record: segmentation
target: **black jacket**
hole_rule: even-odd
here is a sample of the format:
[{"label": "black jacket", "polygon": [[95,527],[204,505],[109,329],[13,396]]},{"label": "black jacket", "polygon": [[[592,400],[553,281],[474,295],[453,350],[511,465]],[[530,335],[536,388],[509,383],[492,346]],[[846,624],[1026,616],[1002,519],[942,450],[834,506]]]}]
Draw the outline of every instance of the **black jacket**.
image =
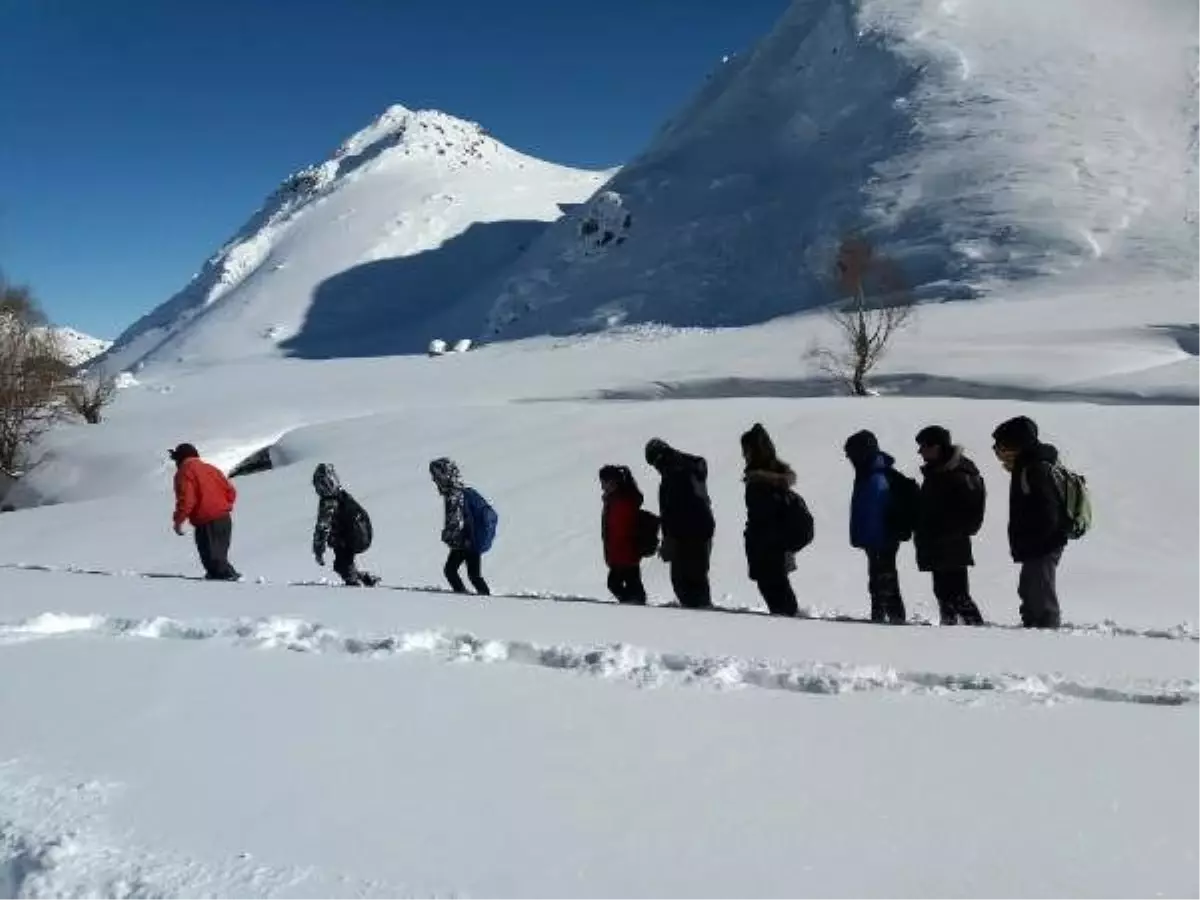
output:
[{"label": "black jacket", "polygon": [[705,459],[672,449],[666,452],[657,467],[662,476],[659,492],[659,505],[662,530],[665,538],[674,541],[710,541],[715,531],[715,522],[706,483],[707,477],[707,465]]},{"label": "black jacket", "polygon": [[744,475],[747,517],[744,534],[746,555],[750,579],[756,580],[785,570],[787,552],[783,538],[784,510],[787,493],[796,481],[794,472],[784,463],[779,462],[768,470],[748,470]]},{"label": "black jacket", "polygon": [[1014,561],[1023,562],[1045,556],[1063,548],[1067,542],[1065,517],[1053,467],[1058,459],[1058,451],[1051,445],[1039,443],[1022,453],[1015,461],[1010,488],[1010,506],[1008,530],[1010,549]]},{"label": "black jacket", "polygon": [[975,464],[963,455],[961,447],[952,447],[949,459],[922,466],[923,479],[916,527],[914,535],[918,568],[922,571],[937,571],[959,569],[974,565],[971,538],[982,526],[986,503],[986,492],[984,482]]}]

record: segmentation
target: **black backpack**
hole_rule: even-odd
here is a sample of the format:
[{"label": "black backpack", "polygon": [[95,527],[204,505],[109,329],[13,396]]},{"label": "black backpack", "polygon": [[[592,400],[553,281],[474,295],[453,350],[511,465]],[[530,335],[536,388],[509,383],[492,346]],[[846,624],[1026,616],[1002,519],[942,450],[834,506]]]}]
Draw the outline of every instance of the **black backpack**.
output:
[{"label": "black backpack", "polygon": [[637,552],[641,558],[648,558],[653,556],[657,553],[659,546],[659,535],[660,521],[658,516],[646,509],[638,509],[635,528],[635,539]]},{"label": "black backpack", "polygon": [[920,486],[915,480],[892,468],[885,469],[889,487],[888,524],[889,531],[893,539],[904,542],[912,539],[917,523],[920,504]]},{"label": "black backpack", "polygon": [[365,552],[370,548],[373,538],[373,530],[370,518],[366,510],[347,492],[343,490],[339,496],[338,517],[338,532],[346,548],[356,554]]},{"label": "black backpack", "polygon": [[804,499],[796,491],[789,490],[784,494],[782,506],[782,533],[785,549],[789,552],[799,552],[811,544],[815,536],[815,521]]}]

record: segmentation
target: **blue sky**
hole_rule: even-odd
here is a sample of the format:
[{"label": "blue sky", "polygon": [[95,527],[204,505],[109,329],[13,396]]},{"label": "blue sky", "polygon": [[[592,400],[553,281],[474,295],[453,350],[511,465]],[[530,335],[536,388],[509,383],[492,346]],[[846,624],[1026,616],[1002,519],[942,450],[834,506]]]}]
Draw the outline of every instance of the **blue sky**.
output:
[{"label": "blue sky", "polygon": [[323,158],[390,104],[439,109],[482,122],[498,140],[555,162],[598,167],[622,162],[640,150],[664,118],[689,97],[723,54],[747,49],[787,7],[787,0],[601,0],[323,0],[0,0],[0,267],[11,280],[30,283],[53,319],[109,338],[179,289],[287,173]]}]

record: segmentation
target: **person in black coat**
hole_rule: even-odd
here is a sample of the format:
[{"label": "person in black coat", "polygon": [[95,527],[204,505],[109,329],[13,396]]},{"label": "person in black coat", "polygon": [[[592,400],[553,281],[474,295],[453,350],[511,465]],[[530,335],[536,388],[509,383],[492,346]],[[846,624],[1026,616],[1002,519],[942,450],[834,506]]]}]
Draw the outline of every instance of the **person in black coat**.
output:
[{"label": "person in black coat", "polygon": [[646,444],[645,460],[660,473],[659,506],[662,534],[660,556],[669,563],[672,585],[681,606],[688,608],[708,608],[712,607],[709,571],[715,523],[707,487],[707,463],[703,458],[678,451],[659,438],[653,438]]},{"label": "person in black coat", "polygon": [[1003,423],[993,431],[995,453],[1005,469],[1011,472],[1008,533],[1010,549],[1013,560],[1021,565],[1018,591],[1021,601],[1020,614],[1026,628],[1058,628],[1062,621],[1056,585],[1057,568],[1067,541],[1067,523],[1057,474],[1058,452],[1056,448],[1039,440],[1037,424],[1023,415]]},{"label": "person in black coat", "polygon": [[970,595],[968,568],[974,564],[971,539],[982,526],[986,502],[985,484],[976,466],[952,440],[948,430],[937,425],[924,428],[916,436],[919,453],[925,463],[922,467],[923,480],[914,535],[917,565],[921,572],[931,572],[942,625],[984,625],[980,611]]},{"label": "person in black coat", "polygon": [[762,424],[756,424],[741,436],[741,446],[745,463],[744,483],[747,517],[744,535],[749,577],[755,582],[772,615],[796,616],[798,609],[797,599],[789,581],[789,573],[794,567],[794,556],[786,549],[783,528],[787,493],[795,485],[796,477],[792,469],[778,458],[772,441]]}]

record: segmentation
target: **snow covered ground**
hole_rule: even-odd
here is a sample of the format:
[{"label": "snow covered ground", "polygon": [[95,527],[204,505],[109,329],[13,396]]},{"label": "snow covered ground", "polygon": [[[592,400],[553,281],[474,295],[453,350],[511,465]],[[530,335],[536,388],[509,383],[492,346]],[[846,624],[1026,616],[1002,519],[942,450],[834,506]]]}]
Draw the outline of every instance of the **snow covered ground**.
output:
[{"label": "snow covered ground", "polygon": [[[103,425],[59,427],[7,501],[24,508],[0,517],[0,897],[248,895],[1197,896],[1199,498],[1195,6],[1179,3],[799,0],[757,49],[728,60],[647,151],[613,178],[532,160],[445,114],[392,108],[322,163],[293,175],[181,293],[131,327],[104,360],[124,385]],[[909,473],[917,469],[914,434],[932,422],[948,426],[985,475],[991,498],[971,577],[989,629],[940,629],[929,585],[904,550],[900,574],[913,628],[868,625],[865,560],[846,545],[851,473],[840,449],[849,433],[870,427]],[[673,609],[664,568],[647,564],[652,609],[619,608],[604,594],[596,471],[606,462],[631,465],[654,507],[656,480],[641,458],[652,435],[707,458],[717,523],[711,614]],[[1094,491],[1095,531],[1069,547],[1059,576],[1066,627],[1056,633],[1023,633],[1005,535],[1008,481],[990,452],[992,428],[1017,413],[1032,416]],[[804,361],[833,331],[820,314],[794,315],[828,298],[828,261],[846,228],[862,228],[930,296],[986,296],[924,306],[873,379],[880,397],[850,399]],[[771,620],[744,572],[739,434],[757,420],[769,429],[816,517],[816,536],[793,578],[805,619]],[[224,469],[265,453],[273,468],[240,478],[232,560],[249,577],[241,585],[199,583],[192,543],[170,532],[170,447],[186,439]],[[460,599],[441,590],[440,505],[426,465],[448,454],[500,511],[499,539],[484,568],[497,597]],[[329,461],[372,514],[377,542],[361,563],[385,578],[376,591],[333,589],[311,559],[312,468]],[[512,342],[426,357],[429,343],[477,336],[487,323]],[[753,323],[737,330],[668,327]]]},{"label": "snow covered ground", "polygon": [[[48,461],[25,483],[53,503],[0,517],[0,860],[0,895],[276,895],[1188,895],[1197,893],[1197,412],[1194,284],[1127,280],[1117,288],[1081,283],[926,309],[886,364],[878,399],[846,399],[804,369],[803,352],[827,328],[818,315],[737,331],[642,329],[601,336],[504,344],[444,357],[310,361],[261,359],[219,366],[157,366],[122,392],[106,424],[57,432]],[[992,495],[973,584],[992,629],[972,631],[828,621],[866,613],[865,564],[845,543],[850,473],[839,448],[850,431],[869,426],[912,472],[916,429],[934,420],[949,426],[981,465]],[[604,462],[627,462],[654,497],[640,449],[655,434],[708,457],[718,526],[712,581],[722,612],[619,608],[604,595],[595,471]],[[1004,543],[1007,481],[989,452],[991,427],[1018,412],[1032,415],[1096,491],[1096,531],[1068,550],[1062,573],[1065,632],[1029,635],[1016,628],[1015,574]],[[817,538],[793,579],[809,620],[770,620],[744,574],[737,434],[757,420],[769,427],[817,516]],[[226,467],[269,445],[276,468],[240,479],[233,560],[250,578],[239,586],[195,583],[192,542],[171,535],[168,446],[186,438]],[[500,510],[500,536],[485,569],[498,596],[484,602],[440,593],[440,506],[425,464],[450,454]],[[391,588],[357,592],[324,586],[308,550],[315,503],[308,479],[316,462],[332,461],[375,518],[377,543],[364,560]],[[928,584],[904,553],[901,576],[914,621],[936,619]],[[652,604],[669,602],[665,571],[647,566]]]}]

